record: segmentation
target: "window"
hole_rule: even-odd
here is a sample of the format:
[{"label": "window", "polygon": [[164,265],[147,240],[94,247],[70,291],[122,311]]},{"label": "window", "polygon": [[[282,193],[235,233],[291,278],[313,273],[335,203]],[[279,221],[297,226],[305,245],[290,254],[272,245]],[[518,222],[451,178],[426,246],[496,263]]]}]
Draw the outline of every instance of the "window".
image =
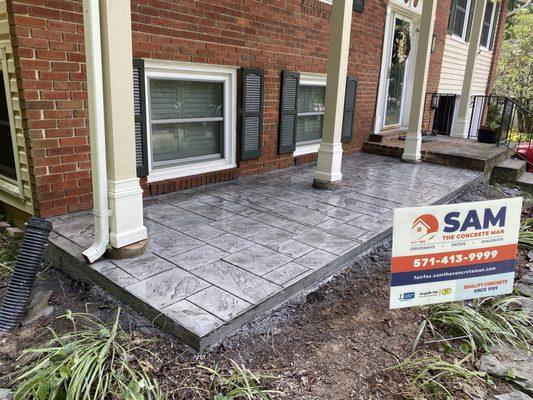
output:
[{"label": "window", "polygon": [[466,37],[467,25],[469,22],[470,2],[475,0],[457,0],[452,2],[452,8],[450,12],[450,16],[452,23],[451,30],[452,34],[459,37],[463,39]]},{"label": "window", "polygon": [[482,29],[481,33],[480,46],[488,49],[490,44],[492,40],[492,36],[494,31],[493,26],[496,22],[496,18],[497,18],[495,10],[496,9],[495,4],[492,0],[487,0],[485,10],[483,22]]},{"label": "window", "polygon": [[150,81],[151,116],[152,134],[152,162],[155,167],[169,163],[174,164],[208,158],[223,158],[223,148],[222,143],[224,135],[223,96],[223,84],[218,82],[209,82],[177,80],[165,80],[155,79]]},{"label": "window", "polygon": [[13,113],[11,92],[9,84],[9,78],[5,48],[0,48],[0,189],[18,197],[23,197],[23,189],[20,174],[20,167],[18,159],[16,136]]},{"label": "window", "polygon": [[305,74],[301,74],[300,79],[298,102],[298,108],[296,134],[296,148],[295,155],[305,154],[318,151],[318,147],[321,142],[325,103],[326,77],[322,75]]},{"label": "window", "polygon": [[230,68],[191,64],[183,65],[174,65],[175,72],[169,70],[171,66],[147,62],[146,67],[148,102],[148,125],[149,131],[148,142],[150,165],[149,181],[167,179],[235,167],[235,87],[236,71]]},{"label": "window", "polygon": [[7,99],[8,101],[6,84],[4,80],[4,75],[0,73],[0,175],[13,180],[17,180],[16,167],[13,148],[13,141],[8,106]]}]

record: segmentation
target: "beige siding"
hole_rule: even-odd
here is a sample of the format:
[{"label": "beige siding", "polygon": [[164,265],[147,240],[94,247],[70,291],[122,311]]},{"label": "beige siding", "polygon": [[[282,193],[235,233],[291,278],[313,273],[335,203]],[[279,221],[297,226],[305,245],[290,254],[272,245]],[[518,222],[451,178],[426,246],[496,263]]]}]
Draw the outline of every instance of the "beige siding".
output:
[{"label": "beige siding", "polygon": [[33,206],[27,153],[26,149],[24,132],[22,124],[22,114],[19,99],[19,95],[15,73],[15,66],[11,41],[10,29],[6,5],[6,0],[0,0],[0,46],[4,49],[6,54],[10,88],[11,94],[11,101],[16,132],[16,137],[18,148],[18,155],[23,192],[21,196],[16,196],[7,192],[0,188],[0,201],[8,204],[23,211],[34,214]]},{"label": "beige siding", "polygon": [[472,90],[472,94],[476,94],[485,95],[487,87],[492,59],[492,52],[487,51],[482,49],[478,55],[476,59],[476,65],[474,74],[473,79]]},{"label": "beige siding", "polygon": [[[463,80],[468,52],[468,45],[469,44],[447,35],[444,51],[439,86],[439,92],[446,93],[461,94]],[[480,50],[481,52],[477,57],[473,80],[472,95],[484,95],[486,91],[492,57],[492,53],[485,50]]]}]

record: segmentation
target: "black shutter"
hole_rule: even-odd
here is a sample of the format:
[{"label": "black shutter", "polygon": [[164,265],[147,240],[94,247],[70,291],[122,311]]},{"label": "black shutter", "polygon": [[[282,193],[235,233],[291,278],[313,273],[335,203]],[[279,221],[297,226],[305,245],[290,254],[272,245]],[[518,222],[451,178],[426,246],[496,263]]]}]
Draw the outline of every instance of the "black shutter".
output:
[{"label": "black shutter", "polygon": [[357,78],[353,77],[347,77],[345,98],[344,107],[343,124],[342,128],[341,141],[343,143],[348,143],[352,140],[353,134],[354,119],[355,113],[355,108],[357,88]]},{"label": "black shutter", "polygon": [[490,41],[489,50],[493,50],[494,45],[495,43],[497,31],[497,26],[499,22],[500,3],[498,2],[497,1],[496,6],[494,13],[494,19],[492,27]]},{"label": "black shutter", "polygon": [[144,64],[144,60],[140,59],[133,59],[133,79],[134,101],[135,129],[136,161],[138,177],[144,177],[148,175],[147,135],[146,124],[145,95]]},{"label": "black shutter", "polygon": [[448,34],[452,34],[453,33],[453,29],[455,18],[457,4],[457,0],[452,0],[451,3],[449,18],[448,23]]},{"label": "black shutter", "polygon": [[244,68],[242,71],[242,114],[241,147],[241,160],[255,159],[261,156],[261,144],[263,120],[263,96],[264,74],[262,70],[256,69]]},{"label": "black shutter", "polygon": [[465,39],[466,42],[469,42],[471,31],[473,17],[475,6],[476,0],[471,0],[470,3],[470,7],[468,13],[468,18],[466,30]]},{"label": "black shutter", "polygon": [[353,0],[353,11],[357,12],[362,13],[364,12],[365,0]]},{"label": "black shutter", "polygon": [[282,88],[280,110],[279,147],[278,145],[279,154],[283,154],[293,152],[295,149],[295,140],[297,120],[299,84],[299,73],[293,72],[283,71],[282,76]]}]

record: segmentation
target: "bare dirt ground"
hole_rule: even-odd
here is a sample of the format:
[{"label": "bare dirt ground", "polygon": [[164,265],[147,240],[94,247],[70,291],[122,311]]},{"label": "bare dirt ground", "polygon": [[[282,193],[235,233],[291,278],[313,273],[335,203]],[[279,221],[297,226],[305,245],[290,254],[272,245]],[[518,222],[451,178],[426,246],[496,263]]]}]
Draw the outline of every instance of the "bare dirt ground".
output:
[{"label": "bare dirt ground", "polygon": [[[178,399],[207,398],[213,397],[192,388],[197,387],[208,389],[210,376],[196,368],[196,364],[228,366],[230,358],[253,370],[280,378],[266,381],[269,387],[286,393],[277,397],[288,399],[407,399],[407,378],[396,370],[387,370],[409,356],[424,315],[424,308],[389,310],[388,301],[390,242],[385,242],[354,262],[346,270],[315,290],[294,300],[267,316],[246,327],[239,333],[223,341],[219,346],[201,354],[194,354],[175,340],[152,326],[150,322],[125,308],[121,322],[125,329],[134,331],[137,336],[160,339],[151,347],[159,359],[152,358],[153,371],[170,397]],[[49,324],[59,331],[70,328],[69,324],[57,317],[69,309],[80,312],[87,310],[105,320],[113,319],[117,303],[99,289],[80,285],[53,269],[49,269],[40,276],[39,285],[53,288],[54,292],[50,302],[55,308],[55,314],[0,338],[0,388],[9,383],[8,374],[16,370],[17,360],[23,350],[45,340],[44,328]],[[457,198],[456,202],[472,201],[503,197],[506,193],[483,184],[471,189]],[[497,381],[495,387],[484,386],[482,393],[501,393],[510,391],[505,383]],[[456,398],[475,398],[458,388]],[[519,264],[525,264],[525,255],[521,254]],[[0,298],[3,289],[0,280]]]}]

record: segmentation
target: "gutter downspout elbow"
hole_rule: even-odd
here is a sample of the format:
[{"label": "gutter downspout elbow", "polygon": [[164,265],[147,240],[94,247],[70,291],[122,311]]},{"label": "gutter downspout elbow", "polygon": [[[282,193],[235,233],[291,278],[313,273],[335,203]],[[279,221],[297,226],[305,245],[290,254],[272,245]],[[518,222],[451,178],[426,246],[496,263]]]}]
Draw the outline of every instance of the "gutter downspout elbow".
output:
[{"label": "gutter downspout elbow", "polygon": [[109,214],[106,159],[105,130],[105,116],[103,88],[102,52],[101,47],[100,17],[99,0],[83,0],[84,31],[85,41],[88,96],[90,136],[91,164],[94,209],[93,209],[95,237],[93,245],[81,254],[88,263],[92,263],[101,257],[105,252],[109,243]]}]

